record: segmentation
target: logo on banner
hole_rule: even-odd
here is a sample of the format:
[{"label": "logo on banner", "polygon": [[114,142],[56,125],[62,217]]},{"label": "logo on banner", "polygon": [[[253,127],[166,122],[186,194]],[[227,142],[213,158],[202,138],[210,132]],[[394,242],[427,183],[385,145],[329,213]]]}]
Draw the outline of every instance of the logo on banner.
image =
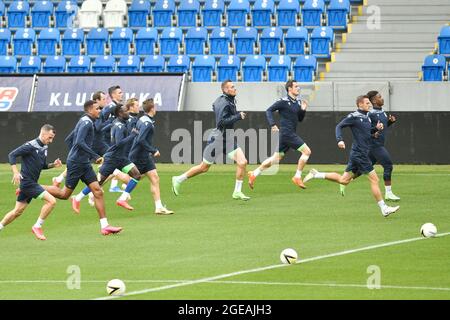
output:
[{"label": "logo on banner", "polygon": [[18,95],[19,91],[19,89],[15,87],[0,87],[0,111],[7,111],[12,107],[13,103]]}]

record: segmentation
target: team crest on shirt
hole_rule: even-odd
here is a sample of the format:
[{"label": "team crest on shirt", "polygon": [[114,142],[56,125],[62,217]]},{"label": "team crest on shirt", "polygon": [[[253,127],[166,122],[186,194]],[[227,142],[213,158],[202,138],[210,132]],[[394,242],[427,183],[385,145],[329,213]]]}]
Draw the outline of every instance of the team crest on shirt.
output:
[{"label": "team crest on shirt", "polygon": [[47,157],[48,151],[49,150],[46,150],[44,151],[45,157]]}]

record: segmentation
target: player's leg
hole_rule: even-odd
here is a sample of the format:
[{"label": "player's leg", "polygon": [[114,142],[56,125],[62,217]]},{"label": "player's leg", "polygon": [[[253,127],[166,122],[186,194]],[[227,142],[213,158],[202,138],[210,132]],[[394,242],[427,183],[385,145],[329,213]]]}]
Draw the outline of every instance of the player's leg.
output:
[{"label": "player's leg", "polygon": [[385,188],[385,200],[399,201],[400,197],[396,196],[392,191],[392,179],[393,163],[391,159],[391,157],[389,153],[385,147],[380,147],[378,153],[378,161],[382,166],[384,170],[383,177]]},{"label": "player's leg", "polygon": [[18,201],[16,201],[15,207],[4,216],[0,223],[0,231],[9,224],[19,217],[24,211],[28,205],[27,201],[22,202]]},{"label": "player's leg", "polygon": [[61,183],[63,182],[67,175],[67,167],[61,174],[56,177],[53,177],[52,180],[53,186],[55,186],[59,188]]},{"label": "player's leg", "polygon": [[272,165],[277,164],[284,158],[285,153],[280,151],[279,152],[275,152],[272,156],[264,160],[258,168],[253,171],[249,171],[248,174],[248,180],[249,186],[252,190],[253,189],[257,177],[265,170],[269,169]]},{"label": "player's leg", "polygon": [[341,175],[335,172],[328,173],[322,172],[320,172],[315,169],[311,169],[309,173],[305,176],[304,181],[305,183],[311,180],[312,179],[324,179],[338,183],[343,185],[347,185],[351,182],[353,177],[353,173],[347,168],[345,172]]},{"label": "player's leg", "polygon": [[302,177],[302,172],[311,154],[311,149],[305,144],[307,143],[302,143],[300,147],[297,148],[298,151],[302,153],[302,154],[298,161],[296,173],[292,179],[293,183],[299,187],[304,189],[306,188],[302,180],[301,175]]},{"label": "player's leg", "polygon": [[150,188],[155,204],[155,214],[162,215],[169,215],[174,213],[174,212],[166,208],[162,203],[160,193],[160,189],[159,182],[160,180],[156,168],[146,172],[146,176],[149,178],[150,182]]},{"label": "player's leg", "polygon": [[371,191],[377,203],[380,208],[382,215],[386,217],[395,212],[399,209],[399,206],[393,207],[387,206],[384,201],[382,195],[381,191],[379,187],[379,179],[374,169],[368,174],[368,176],[371,188]]},{"label": "player's leg", "polygon": [[239,199],[245,201],[251,199],[242,192],[242,186],[244,177],[246,173],[246,167],[248,162],[246,158],[244,153],[240,147],[239,147],[232,151],[233,152],[228,153],[228,157],[234,160],[237,166],[236,171],[236,178],[235,187],[232,196],[233,199]]},{"label": "player's leg", "polygon": [[[72,197],[72,209],[73,209],[75,213],[80,213],[80,208],[81,202],[83,198],[89,195],[92,195],[92,206],[95,206],[95,198],[92,192],[92,191],[88,185],[86,185],[76,196]],[[102,186],[106,183],[111,176],[111,174],[110,176],[106,170],[105,172],[106,176],[104,175],[100,172],[98,173],[99,185]]]},{"label": "player's leg", "polygon": [[200,174],[206,173],[214,162],[214,159],[209,159],[211,158],[206,159],[205,156],[200,164],[193,167],[181,175],[172,177],[172,188],[173,192],[177,197],[180,193],[181,184],[187,180]]},{"label": "player's leg", "polygon": [[123,167],[121,171],[129,176],[130,178],[125,189],[119,198],[116,202],[116,204],[125,208],[129,210],[133,210],[133,206],[132,208],[127,202],[130,197],[131,192],[134,190],[138,183],[140,179],[141,175],[139,171],[133,163],[130,163]]},{"label": "player's leg", "polygon": [[46,240],[46,238],[44,234],[43,233],[42,226],[48,216],[54,208],[56,204],[56,200],[51,194],[46,191],[43,191],[38,197],[38,199],[42,199],[44,201],[44,205],[42,206],[40,214],[36,222],[32,227],[32,231],[39,240]]}]

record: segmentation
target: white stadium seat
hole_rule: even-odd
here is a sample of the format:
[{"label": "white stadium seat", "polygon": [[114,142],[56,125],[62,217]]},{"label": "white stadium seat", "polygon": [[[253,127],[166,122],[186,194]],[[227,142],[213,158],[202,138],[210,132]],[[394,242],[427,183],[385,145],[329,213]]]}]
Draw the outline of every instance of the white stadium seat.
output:
[{"label": "white stadium seat", "polygon": [[111,0],[107,2],[107,3],[103,13],[104,28],[115,28],[124,26],[124,18],[127,13],[127,5],[125,0]]},{"label": "white stadium seat", "polygon": [[99,0],[87,0],[83,2],[83,3],[78,13],[79,27],[82,28],[95,28],[99,27],[99,17],[102,13],[103,9],[102,2]]}]

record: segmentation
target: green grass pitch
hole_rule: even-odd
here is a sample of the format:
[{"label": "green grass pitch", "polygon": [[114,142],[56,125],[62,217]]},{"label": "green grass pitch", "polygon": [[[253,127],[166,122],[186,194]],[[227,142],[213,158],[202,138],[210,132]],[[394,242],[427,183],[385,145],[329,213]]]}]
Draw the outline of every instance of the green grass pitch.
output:
[{"label": "green grass pitch", "polygon": [[[309,181],[307,190],[300,190],[289,181],[296,168],[292,165],[282,165],[278,175],[259,177],[253,192],[244,186],[243,191],[253,198],[247,202],[232,200],[231,195],[234,184],[234,165],[213,166],[209,173],[183,183],[179,198],[171,193],[170,177],[183,171],[189,166],[159,164],[158,169],[160,176],[163,203],[176,212],[173,216],[155,216],[148,180],[143,180],[132,195],[133,213],[114,205],[118,194],[105,192],[109,223],[125,227],[120,235],[104,237],[100,233],[97,213],[84,200],[80,215],[73,214],[69,201],[60,201],[44,225],[47,241],[36,241],[30,230],[37,217],[42,202],[34,200],[24,215],[0,232],[0,299],[93,299],[107,296],[105,287],[108,280],[118,278],[126,281],[127,293],[140,292],[121,299],[441,299],[450,299],[450,236],[424,239],[309,260],[308,259],[365,247],[421,237],[418,229],[426,222],[435,223],[439,233],[448,233],[450,229],[450,166],[395,166],[393,176],[394,192],[402,198],[400,211],[384,219],[370,193],[367,178],[362,177],[348,186],[346,196],[341,198],[338,185],[322,180]],[[0,212],[2,216],[14,206],[14,188],[10,182],[12,174],[8,165],[0,165]],[[279,252],[288,247],[294,248],[305,262],[280,268]],[[376,275],[367,272],[378,267],[381,289],[369,289],[366,284]],[[47,184],[63,169],[43,170],[40,183]],[[69,289],[66,282],[73,283],[78,276],[70,272],[70,265],[80,269],[80,289]],[[321,170],[343,171],[344,165],[315,166]],[[376,167],[380,177],[382,168]],[[314,166],[307,165],[305,172]],[[272,266],[264,271],[257,269]]]}]

